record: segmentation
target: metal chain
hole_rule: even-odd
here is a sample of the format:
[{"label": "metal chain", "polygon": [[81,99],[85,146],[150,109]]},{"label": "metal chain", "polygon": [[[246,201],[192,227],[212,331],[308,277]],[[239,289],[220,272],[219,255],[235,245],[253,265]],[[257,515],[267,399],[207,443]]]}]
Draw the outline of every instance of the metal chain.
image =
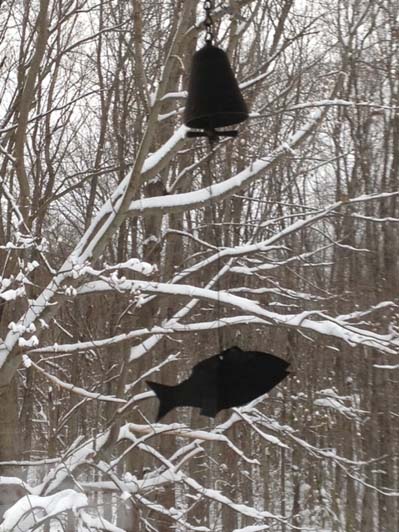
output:
[{"label": "metal chain", "polygon": [[206,34],[205,32],[205,40],[207,44],[212,44],[213,38],[213,21],[211,15],[211,11],[213,7],[212,2],[211,0],[205,0],[204,2],[205,18],[205,22],[204,22]]}]

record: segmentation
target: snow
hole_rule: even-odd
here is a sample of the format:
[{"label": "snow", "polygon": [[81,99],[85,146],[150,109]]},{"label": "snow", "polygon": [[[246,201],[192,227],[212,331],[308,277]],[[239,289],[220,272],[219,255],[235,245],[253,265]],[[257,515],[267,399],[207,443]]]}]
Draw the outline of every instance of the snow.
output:
[{"label": "snow", "polygon": [[98,530],[110,532],[126,532],[125,530],[112,524],[103,517],[94,517],[90,515],[85,511],[80,511],[80,519],[83,524],[87,526],[89,530]]},{"label": "snow", "polygon": [[144,240],[143,240],[142,244],[143,246],[147,246],[150,244],[156,244],[160,242],[160,238],[155,235],[151,235]]},{"label": "snow", "polygon": [[392,370],[399,369],[399,364],[391,365],[385,364],[387,365],[381,364],[374,364],[373,367],[380,369],[385,369]]},{"label": "snow", "polygon": [[[353,418],[357,418],[368,413],[364,410],[361,410],[353,406],[355,403],[355,397],[351,395],[338,395],[336,391],[331,388],[326,388],[325,390],[321,390],[317,393],[322,397],[314,400],[313,405],[319,406],[332,409],[343,415],[347,417]],[[350,406],[345,405],[345,401],[350,403]]]},{"label": "snow", "polygon": [[[350,325],[335,318],[325,315],[318,311],[306,311],[295,314],[280,314],[264,308],[255,302],[223,291],[216,291],[185,284],[173,284],[143,281],[126,280],[118,283],[117,288],[120,291],[134,292],[138,291],[151,294],[162,294],[214,301],[220,304],[236,307],[255,316],[277,324],[298,328],[307,329],[323,335],[336,337],[351,345],[363,345],[375,348],[387,353],[396,354],[399,347],[399,337],[392,334],[384,335]],[[79,290],[80,294],[113,290],[109,282],[101,281],[95,281],[82,286]],[[141,355],[142,346],[132,348],[131,361]],[[154,342],[151,338],[145,342]]]},{"label": "snow", "polygon": [[17,325],[15,322],[11,321],[10,323],[9,321],[8,327],[12,332],[17,333],[24,334],[27,330],[27,328],[23,325],[19,323]]},{"label": "snow", "polygon": [[[74,266],[72,275],[74,279],[76,279],[87,276],[99,277],[108,272],[117,276],[118,275],[117,271],[121,269],[127,269],[145,276],[149,276],[157,272],[157,265],[149,264],[148,262],[142,261],[136,258],[131,258],[126,261],[115,264],[104,264],[103,269],[97,270],[87,263],[81,265],[77,264]],[[65,293],[69,295],[76,295],[76,290],[73,286],[65,288]]]},{"label": "snow", "polygon": [[12,281],[10,278],[1,278],[0,281],[1,285],[1,289],[5,289],[9,287],[11,285]]},{"label": "snow", "polygon": [[75,511],[88,505],[88,499],[83,493],[79,493],[71,489],[65,489],[53,495],[43,497],[36,495],[27,495],[18,500],[14,505],[5,512],[3,521],[0,527],[0,532],[14,532],[18,529],[18,532],[27,532],[41,519],[50,516],[55,516],[68,510]]},{"label": "snow", "polygon": [[269,530],[271,527],[267,525],[254,525],[252,526],[248,526],[243,528],[235,529],[234,528],[233,532],[259,532],[265,530]]},{"label": "snow", "polygon": [[28,355],[24,354],[22,357],[23,364],[25,368],[30,368],[32,364],[32,360],[30,359]]},{"label": "snow", "polygon": [[65,287],[64,292],[67,297],[72,297],[76,295],[77,295],[77,290],[72,286],[70,285]]},{"label": "snow", "polygon": [[41,484],[35,487],[35,492],[40,493],[44,490],[47,492],[54,492],[62,483],[62,482],[73,474],[74,470],[90,459],[93,455],[95,448],[98,452],[104,444],[108,440],[109,432],[98,435],[95,439],[91,439],[81,445],[79,445],[74,449],[68,453],[66,458],[52,470],[48,473]]},{"label": "snow", "polygon": [[361,311],[357,311],[347,314],[338,316],[338,319],[347,321],[358,320],[373,312],[383,309],[390,308],[398,308],[398,306],[395,302],[391,301],[383,301],[365,310]]},{"label": "snow", "polygon": [[[51,305],[55,304],[53,298],[65,280],[76,274],[75,266],[81,268],[91,256],[106,232],[112,224],[133,176],[133,171],[138,169],[134,167],[116,188],[111,198],[106,202],[93,219],[89,227],[72,253],[66,260],[47,286],[30,306],[18,324],[24,327],[41,318],[42,313]],[[163,164],[185,140],[187,128],[181,125],[174,133],[168,141],[153,154],[145,159],[141,169],[143,181],[150,178],[156,173],[159,166]],[[10,354],[18,341],[23,329],[16,329],[8,333],[0,350],[0,370]],[[29,240],[30,246],[32,238],[28,235],[18,235]]]},{"label": "snow", "polygon": [[140,260],[136,258],[132,258],[127,261],[117,265],[119,269],[125,268],[142,274],[148,276],[156,272],[157,270],[157,265],[152,265],[146,262]]},{"label": "snow", "polygon": [[162,424],[160,423],[154,424],[150,427],[146,425],[141,425],[133,423],[128,423],[120,428],[119,439],[135,439],[135,432],[147,434],[160,434],[164,433],[178,435],[184,438],[203,441],[220,442],[226,444],[236,455],[247,463],[259,465],[259,461],[248,457],[225,435],[215,431],[213,432],[198,430],[192,430],[183,424],[176,423],[170,424]]},{"label": "snow", "polygon": [[284,522],[286,522],[282,516],[278,516],[267,511],[261,511],[242,503],[236,503],[220,492],[220,491],[204,487],[192,478],[183,476],[183,481],[189,486],[208,498],[212,499],[217,502],[228,506],[238,513],[258,520],[273,519]]},{"label": "snow", "polygon": [[57,377],[46,372],[40,366],[29,359],[29,365],[34,367],[38,371],[44,375],[49,380],[58,386],[78,395],[91,399],[108,402],[121,403],[125,404],[127,401],[124,399],[118,398],[114,396],[106,395],[96,392],[91,392],[83,388],[77,386],[68,382],[63,381]]},{"label": "snow", "polygon": [[39,267],[39,263],[38,262],[34,260],[34,261],[28,263],[26,267],[27,271],[30,273],[34,270]]},{"label": "snow", "polygon": [[[220,183],[216,183],[211,186],[192,192],[134,200],[130,205],[130,214],[138,214],[147,211],[167,212],[179,208],[180,210],[193,209],[215,199],[222,200],[245,187],[249,186],[254,179],[258,178],[260,173],[272,167],[285,157],[287,152],[287,148],[293,149],[304,140],[317,125],[323,116],[325,111],[321,110],[317,110],[312,113],[308,123],[301,129],[286,140],[274,153],[267,157],[255,161],[249,166],[234,176],[227,179]],[[155,161],[146,161],[145,171],[150,164],[156,165]],[[156,157],[164,156],[162,150]],[[162,148],[166,147],[167,142]]]},{"label": "snow", "polygon": [[155,169],[159,165],[163,159],[173,152],[177,144],[185,139],[188,128],[182,124],[167,141],[154,153],[148,156],[145,161],[142,168],[142,173],[144,174],[149,173]]},{"label": "snow", "polygon": [[30,491],[30,488],[28,484],[18,477],[2,476],[0,474],[0,485],[17,485],[23,487],[26,491]]},{"label": "snow", "polygon": [[351,417],[356,417],[360,413],[365,413],[347,406],[340,401],[333,397],[325,397],[319,398],[314,400],[314,405],[329,408],[334,410],[346,416]]},{"label": "snow", "polygon": [[0,298],[1,298],[6,301],[9,301],[14,300],[25,295],[25,289],[22,285],[22,287],[18,287],[17,289],[10,289],[0,293]]},{"label": "snow", "polygon": [[34,347],[38,345],[39,345],[39,340],[35,334],[28,339],[22,338],[24,337],[20,337],[18,341],[18,345],[21,347]]},{"label": "snow", "polygon": [[159,100],[164,101],[165,101],[169,99],[183,99],[187,97],[188,93],[187,91],[181,91],[179,92],[169,92],[167,93]]}]

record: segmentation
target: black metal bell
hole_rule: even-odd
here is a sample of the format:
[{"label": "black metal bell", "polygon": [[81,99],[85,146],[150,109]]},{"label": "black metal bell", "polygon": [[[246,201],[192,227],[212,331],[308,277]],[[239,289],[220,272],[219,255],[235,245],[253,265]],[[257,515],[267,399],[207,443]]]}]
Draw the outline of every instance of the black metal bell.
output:
[{"label": "black metal bell", "polygon": [[205,46],[196,52],[193,57],[184,119],[184,123],[190,128],[204,130],[200,132],[189,132],[187,136],[208,136],[211,140],[220,136],[236,136],[238,131],[216,131],[216,128],[225,127],[245,121],[248,117],[248,110],[231,67],[226,52],[208,42]]}]

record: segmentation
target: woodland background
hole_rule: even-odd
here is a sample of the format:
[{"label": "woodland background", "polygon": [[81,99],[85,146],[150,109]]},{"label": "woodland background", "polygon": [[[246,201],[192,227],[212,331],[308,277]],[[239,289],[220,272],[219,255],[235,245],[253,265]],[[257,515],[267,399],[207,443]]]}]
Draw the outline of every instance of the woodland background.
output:
[{"label": "woodland background", "polygon": [[[0,488],[1,530],[158,531],[276,531],[392,532],[399,529],[398,401],[399,173],[399,5],[397,0],[241,0],[214,2],[215,41],[227,51],[251,112],[237,139],[220,141],[211,151],[205,139],[186,139],[182,120],[191,55],[203,42],[203,2],[141,0],[0,0],[0,259],[2,276],[0,294]],[[180,409],[154,425],[157,402],[144,383],[145,377],[172,384],[186,377],[196,362],[230,345],[271,352],[290,360],[294,374],[262,401],[220,414],[213,422],[193,409]]]}]

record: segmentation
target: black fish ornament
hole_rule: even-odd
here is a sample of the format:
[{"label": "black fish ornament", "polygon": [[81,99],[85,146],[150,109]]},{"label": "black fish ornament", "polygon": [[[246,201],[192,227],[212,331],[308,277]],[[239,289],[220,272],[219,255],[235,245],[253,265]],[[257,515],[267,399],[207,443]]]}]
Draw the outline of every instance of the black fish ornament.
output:
[{"label": "black fish ornament", "polygon": [[182,382],[172,386],[146,380],[147,385],[154,391],[159,400],[158,421],[171,410],[179,406],[190,406],[199,408],[202,415],[213,417],[221,410],[237,406],[242,406],[271,390],[289,374],[288,369],[289,363],[279,357],[266,353],[254,351],[244,351],[237,347],[232,347],[220,353],[202,361],[195,365],[189,378]]}]

